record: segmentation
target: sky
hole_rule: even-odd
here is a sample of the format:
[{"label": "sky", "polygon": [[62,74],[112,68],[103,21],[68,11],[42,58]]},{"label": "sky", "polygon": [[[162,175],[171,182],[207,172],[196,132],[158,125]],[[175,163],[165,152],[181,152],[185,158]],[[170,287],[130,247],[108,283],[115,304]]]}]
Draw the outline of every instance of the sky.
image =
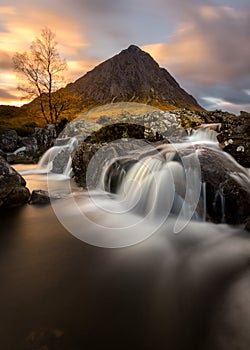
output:
[{"label": "sky", "polygon": [[219,109],[239,114],[240,110],[250,111],[250,0],[213,0],[58,0],[0,0],[0,104],[21,105],[28,101],[22,100],[17,88],[19,81],[13,69],[12,58],[16,51],[21,53],[28,50],[33,40],[40,36],[42,28],[49,27],[56,35],[60,56],[68,61],[68,69],[65,75],[68,82],[73,82],[100,63],[133,44],[148,52],[160,65],[168,70],[185,90],[194,96],[203,107],[209,110]]}]

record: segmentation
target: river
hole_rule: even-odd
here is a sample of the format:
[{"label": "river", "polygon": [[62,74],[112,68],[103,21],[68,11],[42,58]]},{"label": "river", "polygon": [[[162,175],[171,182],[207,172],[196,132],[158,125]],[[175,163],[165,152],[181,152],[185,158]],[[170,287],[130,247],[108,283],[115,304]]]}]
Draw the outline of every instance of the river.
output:
[{"label": "river", "polygon": [[[0,311],[0,348],[4,350],[46,350],[119,349],[222,350],[248,350],[250,345],[250,334],[249,330],[250,318],[250,241],[249,236],[242,227],[191,221],[178,236],[172,233],[173,222],[171,218],[145,240],[131,246],[113,249],[93,246],[75,237],[60,222],[51,205],[28,205],[1,214],[0,255]],[[25,176],[29,189],[46,188],[46,176],[34,174]],[[81,205],[89,201],[88,196],[73,185],[75,195]],[[58,201],[60,206],[70,210],[71,203],[67,197]],[[93,230],[88,220],[84,219],[80,224],[84,232]],[[65,189],[65,184],[63,180],[56,182],[59,189]],[[16,169],[20,171],[31,167],[18,165]],[[147,230],[146,223],[142,224],[139,228]],[[77,216],[72,215],[72,221],[77,220]]]}]

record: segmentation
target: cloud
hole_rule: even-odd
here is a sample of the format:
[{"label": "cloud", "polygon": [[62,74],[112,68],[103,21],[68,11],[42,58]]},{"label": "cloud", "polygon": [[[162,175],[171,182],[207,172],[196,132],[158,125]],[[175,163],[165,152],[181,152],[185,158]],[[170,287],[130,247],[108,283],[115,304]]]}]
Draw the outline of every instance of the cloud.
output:
[{"label": "cloud", "polygon": [[0,69],[5,69],[7,70],[12,69],[13,65],[12,62],[12,58],[10,54],[8,52],[0,50]]},{"label": "cloud", "polygon": [[[207,106],[210,102],[202,98],[217,98],[236,105],[248,105],[249,96],[243,91],[250,90],[250,47],[249,43],[250,31],[250,7],[249,0],[188,0],[90,0],[39,0],[35,2],[31,0],[11,0],[13,1],[2,0],[0,7],[0,68],[8,72],[11,68],[11,56],[17,51],[21,52],[28,49],[32,40],[41,33],[41,29],[46,26],[56,33],[60,55],[68,61],[69,69],[66,75],[68,80],[75,80],[99,63],[114,55],[131,44],[139,45],[147,51],[180,82],[183,87],[197,98],[202,105]],[[16,86],[18,82],[12,79],[11,83]]]},{"label": "cloud", "polygon": [[239,111],[246,111],[250,109],[250,104],[238,104],[226,101],[220,98],[210,97],[203,97],[202,99],[204,102],[205,107],[209,110],[215,110],[217,109],[231,112],[237,115],[239,114]]},{"label": "cloud", "polygon": [[17,97],[4,89],[0,88],[0,98],[5,100],[6,101],[11,101]]},{"label": "cloud", "polygon": [[[84,57],[83,52],[89,44],[84,34],[84,24],[77,21],[66,12],[61,11],[57,4],[57,9],[54,9],[50,6],[46,6],[46,1],[34,3],[28,0],[24,1],[20,0],[16,5],[10,6],[4,3],[0,5],[0,33],[1,37],[0,44],[0,61],[1,77],[0,86],[2,90],[0,104],[9,101],[8,96],[8,91],[13,90],[10,94],[19,105],[19,95],[16,89],[18,84],[18,80],[13,72],[13,67],[12,58],[15,52],[23,52],[29,50],[32,41],[41,34],[41,29],[47,26],[56,33],[56,39],[58,42],[58,50],[62,58],[64,58],[68,61],[77,61],[80,57]],[[5,89],[6,94],[2,93]]]},{"label": "cloud", "polygon": [[248,96],[244,93],[244,89],[250,88],[250,47],[249,43],[250,31],[250,9],[242,11],[223,6],[216,6],[207,1],[201,3],[206,5],[190,6],[186,9],[186,5],[189,5],[195,1],[188,0],[185,5],[183,1],[179,1],[174,5],[179,8],[181,2],[184,6],[185,10],[185,20],[181,13],[180,16],[179,27],[174,35],[166,42],[143,47],[156,58],[163,66],[168,67],[175,77],[189,87],[191,92],[196,92],[195,96],[202,102],[203,97],[212,97],[220,96],[221,100],[232,104],[236,103],[245,102],[247,107],[250,103]]},{"label": "cloud", "polygon": [[[207,85],[230,82],[236,79],[243,77],[250,72],[250,47],[249,43],[250,31],[250,12],[237,12],[231,9],[225,8],[209,7],[201,7],[198,12],[199,16],[190,18],[183,23],[175,34],[168,42],[144,47],[150,52],[160,61],[164,64],[174,68],[175,71],[184,78],[190,79],[201,85]],[[197,15],[197,9],[194,14]]]}]

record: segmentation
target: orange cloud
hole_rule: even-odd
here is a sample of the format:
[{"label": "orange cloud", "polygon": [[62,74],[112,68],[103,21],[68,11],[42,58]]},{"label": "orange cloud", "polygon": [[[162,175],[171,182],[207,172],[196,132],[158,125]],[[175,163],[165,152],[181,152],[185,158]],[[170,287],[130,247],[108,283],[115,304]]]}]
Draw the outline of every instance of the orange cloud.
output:
[{"label": "orange cloud", "polygon": [[166,66],[176,74],[176,75],[202,85],[207,85],[232,81],[234,79],[238,79],[250,71],[250,47],[249,43],[250,31],[249,21],[250,17],[250,12],[239,12],[227,7],[202,6],[192,14],[194,15],[187,18],[168,42],[144,46],[144,49],[154,56],[162,65]]},{"label": "orange cloud", "polygon": [[[89,44],[84,35],[83,24],[79,25],[68,15],[51,11],[36,4],[31,4],[28,10],[22,11],[21,5],[18,9],[12,6],[0,6],[0,21],[1,25],[0,48],[0,56],[1,60],[0,69],[3,69],[1,76],[0,88],[10,92],[9,95],[2,93],[0,96],[0,104],[9,103],[9,99],[5,96],[11,96],[15,97],[11,103],[17,105],[23,104],[25,101],[20,101],[20,92],[17,90],[18,80],[15,74],[11,73],[12,67],[12,58],[15,52],[21,52],[29,50],[30,45],[33,40],[41,35],[41,30],[45,25],[55,32],[58,43],[58,50],[62,58],[78,61],[79,56],[83,56],[83,51]],[[90,65],[86,62],[85,66]]]},{"label": "orange cloud", "polygon": [[71,80],[72,81],[79,78],[80,77],[86,73],[94,68],[99,62],[96,60],[83,60],[79,61],[68,61],[68,67],[67,78]]}]

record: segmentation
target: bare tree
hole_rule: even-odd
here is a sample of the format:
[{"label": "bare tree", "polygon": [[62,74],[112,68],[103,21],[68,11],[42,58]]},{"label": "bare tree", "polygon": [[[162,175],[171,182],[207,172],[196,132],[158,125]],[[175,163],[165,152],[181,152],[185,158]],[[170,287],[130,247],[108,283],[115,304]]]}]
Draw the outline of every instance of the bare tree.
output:
[{"label": "bare tree", "polygon": [[47,123],[57,124],[59,121],[61,116],[66,109],[69,109],[71,97],[68,93],[54,93],[57,91],[63,86],[64,82],[63,72],[67,69],[67,64],[65,60],[60,57],[57,48],[57,43],[55,40],[55,34],[47,27],[42,30],[40,38],[36,38],[32,43],[28,52],[20,53],[16,53],[13,58],[14,67],[15,71],[25,78],[25,82],[17,87],[24,93],[24,98],[32,98],[36,97],[40,107],[39,108],[44,118]]}]

